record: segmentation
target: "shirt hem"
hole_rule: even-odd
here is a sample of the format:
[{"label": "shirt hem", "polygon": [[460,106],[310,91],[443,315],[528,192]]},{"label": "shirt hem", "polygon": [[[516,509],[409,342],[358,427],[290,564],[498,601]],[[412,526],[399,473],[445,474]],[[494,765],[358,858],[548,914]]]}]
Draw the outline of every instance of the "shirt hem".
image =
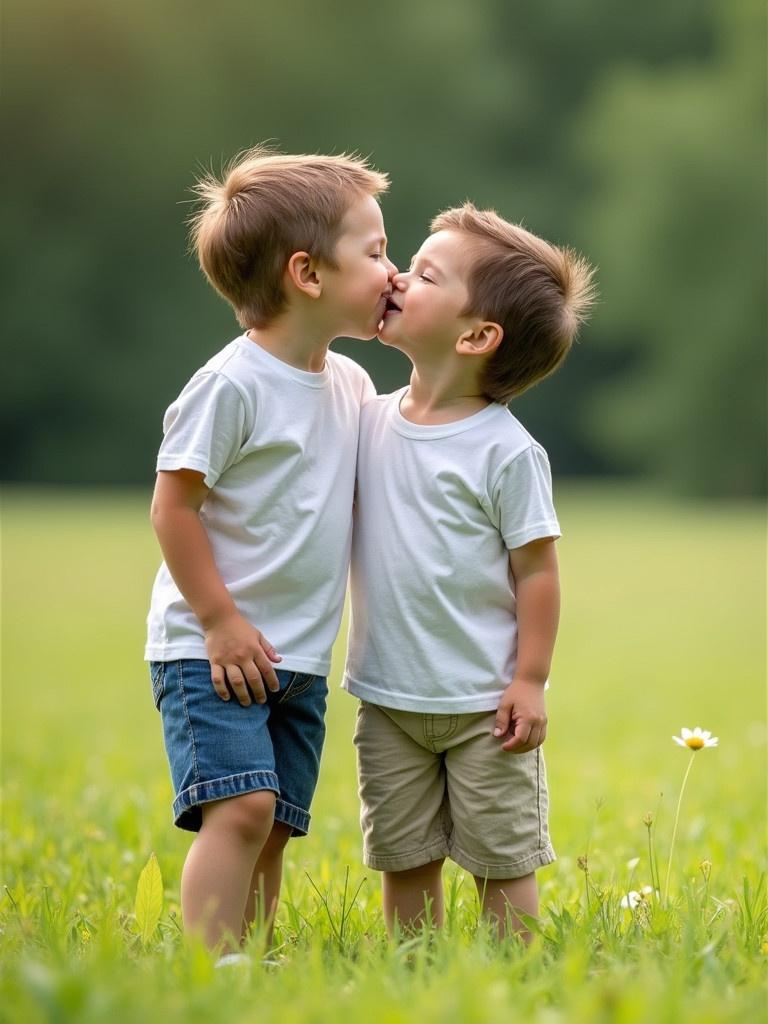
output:
[{"label": "shirt hem", "polygon": [[[180,660],[209,660],[204,645],[197,646],[189,645],[179,646],[147,644],[144,651],[144,660],[148,662],[170,662]],[[330,659],[322,660],[298,656],[284,656],[280,662],[273,663],[275,669],[312,675],[327,677],[331,666]]]},{"label": "shirt hem", "polygon": [[496,711],[504,688],[492,695],[483,694],[471,697],[419,698],[412,695],[387,692],[344,676],[341,687],[354,696],[369,703],[398,710],[435,714],[455,714]]}]

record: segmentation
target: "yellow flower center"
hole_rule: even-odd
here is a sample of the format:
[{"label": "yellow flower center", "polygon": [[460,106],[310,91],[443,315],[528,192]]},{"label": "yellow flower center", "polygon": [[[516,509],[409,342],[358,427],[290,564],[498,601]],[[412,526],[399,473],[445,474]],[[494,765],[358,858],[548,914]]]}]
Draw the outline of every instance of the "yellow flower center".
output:
[{"label": "yellow flower center", "polygon": [[693,736],[686,739],[686,744],[690,749],[695,750],[701,749],[704,745],[704,741],[701,737]]}]

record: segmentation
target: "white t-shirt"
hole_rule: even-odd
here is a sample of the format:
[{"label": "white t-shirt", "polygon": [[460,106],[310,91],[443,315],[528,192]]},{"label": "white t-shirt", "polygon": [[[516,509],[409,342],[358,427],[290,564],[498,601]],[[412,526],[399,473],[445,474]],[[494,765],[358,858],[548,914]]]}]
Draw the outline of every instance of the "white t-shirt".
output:
[{"label": "white t-shirt", "polygon": [[445,425],[425,426],[410,423],[399,411],[404,390],[369,401],[362,410],[351,574],[352,614],[344,687],[361,699],[394,709],[440,713],[492,711],[514,674],[516,653],[516,613],[508,549],[561,534],[551,498],[551,477],[546,453],[504,406],[494,404],[469,417]]},{"label": "white t-shirt", "polygon": [[[376,394],[366,371],[344,356],[329,351],[322,373],[310,373],[283,363],[244,335],[226,346],[194,375],[164,416],[164,437],[157,460],[157,470],[193,469],[202,473],[210,490],[200,511],[221,576],[242,615],[262,632],[282,656],[281,669],[326,675],[342,612],[351,543],[351,517],[361,402]],[[163,563],[155,579],[149,616],[145,658],[160,661],[206,657],[203,629]]]}]

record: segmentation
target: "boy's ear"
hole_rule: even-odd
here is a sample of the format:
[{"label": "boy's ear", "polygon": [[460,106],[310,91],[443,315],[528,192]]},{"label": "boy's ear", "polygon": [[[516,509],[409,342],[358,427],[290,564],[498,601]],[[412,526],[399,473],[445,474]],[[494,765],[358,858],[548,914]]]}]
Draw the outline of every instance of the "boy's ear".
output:
[{"label": "boy's ear", "polygon": [[482,322],[477,324],[470,330],[463,332],[456,341],[456,350],[459,354],[470,355],[489,355],[497,349],[503,338],[503,329],[499,324],[492,322]]},{"label": "boy's ear", "polygon": [[322,290],[321,283],[317,271],[316,261],[306,252],[300,251],[295,253],[290,257],[285,272],[291,283],[301,292],[310,298],[318,298]]}]

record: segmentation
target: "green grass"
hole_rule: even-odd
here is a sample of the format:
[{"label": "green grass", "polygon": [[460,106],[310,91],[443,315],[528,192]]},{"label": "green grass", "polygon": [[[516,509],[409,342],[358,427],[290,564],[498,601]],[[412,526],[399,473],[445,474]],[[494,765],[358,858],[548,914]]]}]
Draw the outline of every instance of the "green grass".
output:
[{"label": "green grass", "polygon": [[[550,730],[546,746],[551,794],[551,829],[559,860],[539,873],[542,901],[541,933],[529,950],[493,943],[479,921],[472,886],[459,870],[447,871],[447,933],[392,947],[384,937],[377,875],[361,866],[351,729],[355,702],[342,692],[332,692],[327,746],[310,837],[290,844],[274,953],[262,965],[255,937],[251,969],[215,972],[205,951],[181,942],[177,886],[188,838],[171,827],[171,790],[142,652],[145,606],[159,554],[147,523],[147,495],[10,490],[3,514],[3,879],[7,890],[0,906],[0,1020],[62,1022],[183,1020],[313,1022],[360,1015],[370,1021],[676,1022],[762,1020],[768,955],[768,903],[765,885],[765,549],[762,511],[756,507],[671,504],[639,492],[601,487],[565,490],[559,496],[564,615],[549,697]],[[682,807],[667,909],[656,900],[634,913],[619,906],[622,895],[651,881],[644,814],[653,812],[652,834],[663,879],[679,788],[689,756],[670,741],[683,725],[707,727],[720,737],[720,747],[697,754]],[[133,913],[138,875],[153,850],[159,859],[165,890],[161,923],[147,946],[139,940]],[[337,680],[343,657],[343,637],[333,663]]]}]

